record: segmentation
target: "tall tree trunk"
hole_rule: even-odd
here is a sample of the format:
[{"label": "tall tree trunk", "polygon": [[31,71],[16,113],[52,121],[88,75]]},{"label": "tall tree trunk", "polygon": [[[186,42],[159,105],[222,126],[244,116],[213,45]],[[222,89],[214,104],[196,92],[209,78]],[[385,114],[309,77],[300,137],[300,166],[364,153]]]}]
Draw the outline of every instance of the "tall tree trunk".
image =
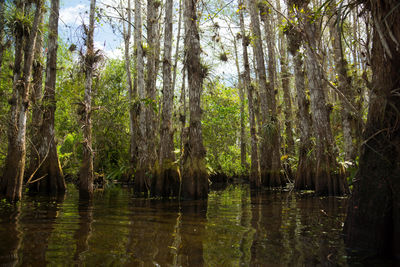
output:
[{"label": "tall tree trunk", "polygon": [[268,109],[267,120],[269,125],[264,129],[269,132],[263,136],[268,136],[267,141],[268,151],[271,151],[271,168],[268,173],[267,176],[262,179],[262,183],[266,186],[271,187],[278,187],[286,185],[280,174],[281,165],[280,160],[280,129],[276,106],[277,85],[276,72],[276,58],[274,46],[275,40],[275,34],[273,30],[273,17],[272,12],[268,4],[259,4],[260,15],[264,25],[267,46],[268,66],[267,70],[269,81],[267,84],[267,105]]},{"label": "tall tree trunk", "polygon": [[182,14],[182,0],[179,0],[179,13],[177,34],[176,41],[175,55],[173,68],[172,87],[174,91],[175,89],[176,80],[177,72],[177,66],[179,58],[179,46],[181,38]]},{"label": "tall tree trunk", "polygon": [[306,63],[311,102],[312,119],[316,138],[316,163],[315,186],[316,195],[344,195],[347,191],[347,185],[345,182],[344,176],[339,170],[334,151],[334,143],[329,118],[328,108],[326,104],[324,88],[325,86],[323,79],[322,67],[317,55],[317,43],[316,39],[319,35],[316,23],[311,22],[311,18],[309,16],[311,13],[307,6],[304,7],[305,12],[302,16],[304,20],[304,27],[306,38],[305,43]]},{"label": "tall tree trunk", "polygon": [[374,23],[372,58],[372,86],[371,99],[361,156],[359,170],[354,181],[354,191],[348,205],[348,213],[344,227],[346,246],[365,250],[366,255],[378,254],[379,256],[392,257],[400,259],[400,190],[400,134],[399,113],[400,107],[399,94],[400,82],[399,78],[400,62],[400,53],[398,46],[400,39],[400,29],[398,25],[400,18],[400,10],[398,6],[398,1],[392,0],[384,1],[380,0],[364,1],[371,12]]},{"label": "tall tree trunk", "polygon": [[152,178],[153,182],[155,182],[155,164],[157,160],[156,147],[156,117],[154,112],[156,105],[156,84],[158,59],[157,40],[159,40],[158,33],[158,8],[161,3],[157,0],[147,0],[147,30],[148,50],[146,54],[147,58],[147,63],[146,96],[149,104],[146,105],[146,143],[147,141],[146,162],[145,170]]},{"label": "tall tree trunk", "polygon": [[[137,91],[133,84],[132,78],[131,67],[130,47],[131,29],[132,29],[131,22],[131,0],[128,0],[127,11],[127,22],[123,21],[124,54],[125,60],[125,69],[127,77],[127,90],[128,92],[130,105],[129,106],[130,146],[130,169],[128,172],[129,178],[133,175],[137,164],[138,142],[138,132],[137,128],[138,124],[138,118],[137,109],[135,105],[135,102],[137,98]],[[122,15],[125,19],[124,10],[125,9],[122,5],[122,0],[121,5]]]},{"label": "tall tree trunk", "polygon": [[241,161],[241,165],[243,168],[247,168],[246,155],[246,146],[247,148],[246,141],[246,136],[245,132],[246,128],[245,121],[245,101],[244,97],[245,91],[243,79],[240,72],[239,59],[237,45],[237,40],[235,36],[233,34],[231,28],[229,28],[233,37],[234,50],[235,54],[235,64],[237,69],[238,79],[238,88],[240,103],[240,149]]},{"label": "tall tree trunk", "polygon": [[[333,51],[333,58],[335,66],[335,71],[338,76],[338,88],[349,101],[354,105],[354,98],[355,98],[352,87],[352,82],[351,77],[347,74],[348,70],[348,64],[343,54],[342,46],[341,41],[341,34],[337,28],[340,27],[339,22],[337,19],[336,1],[332,1],[330,4],[330,9],[333,14],[329,25]],[[343,131],[345,158],[347,160],[355,160],[355,151],[353,143],[353,132],[352,125],[355,124],[351,121],[357,118],[352,114],[351,109],[342,99],[341,104],[342,129]]]},{"label": "tall tree trunk", "polygon": [[253,85],[251,84],[250,69],[247,47],[250,43],[250,37],[246,34],[244,22],[244,9],[243,0],[241,0],[238,6],[240,18],[240,24],[242,39],[243,60],[244,68],[243,80],[244,86],[246,90],[248,99],[249,121],[250,126],[251,146],[251,151],[250,182],[251,186],[255,188],[259,188],[261,182],[260,173],[260,169],[258,153],[258,144],[256,127],[255,98],[255,91]]},{"label": "tall tree trunk", "polygon": [[1,74],[3,59],[3,54],[5,47],[3,41],[4,37],[4,33],[5,17],[4,18],[5,10],[5,3],[4,5],[5,0],[0,0],[0,72]]},{"label": "tall tree trunk", "polygon": [[206,74],[204,69],[200,61],[200,39],[197,27],[197,10],[196,5],[197,1],[193,0],[185,0],[185,10],[184,14],[185,28],[185,54],[188,79],[190,119],[190,123],[188,131],[188,140],[185,145],[183,159],[182,192],[182,197],[186,199],[206,199],[208,195],[208,175],[205,163],[205,156],[206,152],[203,145],[201,125],[201,117],[202,113],[200,105],[201,96],[203,88],[203,80]]},{"label": "tall tree trunk", "polygon": [[[43,31],[44,27],[42,25],[37,34],[37,38],[35,46],[35,53],[33,65],[32,76],[32,81],[33,85],[32,90],[30,95],[30,99],[32,107],[31,122],[28,128],[28,133],[30,140],[30,145],[28,142],[28,150],[27,154],[29,167],[27,169],[26,175],[30,176],[35,172],[41,160],[41,155],[39,155],[39,147],[42,140],[40,135],[40,131],[42,120],[43,113],[42,108],[41,102],[43,95],[43,72],[44,68],[43,63],[44,59],[43,54],[43,38],[44,40]],[[41,26],[44,22],[44,16],[42,13],[41,22]]]},{"label": "tall tree trunk", "polygon": [[[269,186],[282,186],[283,184],[280,177],[279,134],[279,128],[276,116],[275,97],[273,86],[273,82],[267,83],[266,72],[264,60],[264,56],[262,42],[262,37],[260,27],[260,23],[255,0],[248,0],[248,7],[250,14],[252,29],[254,54],[256,59],[256,68],[260,90],[260,101],[261,107],[262,125],[260,133],[261,139],[260,159],[261,175],[261,180],[264,185]],[[273,80],[273,75],[269,73],[272,79]]]},{"label": "tall tree trunk", "polygon": [[52,0],[49,21],[49,27],[48,48],[46,70],[46,77],[44,95],[42,101],[42,109],[43,111],[40,130],[40,142],[38,148],[39,159],[36,162],[34,172],[37,172],[31,174],[29,184],[32,184],[31,188],[40,191],[52,194],[65,191],[66,187],[63,175],[58,156],[55,135],[55,119],[56,101],[55,96],[56,84],[57,64],[58,32],[59,8],[59,0]]},{"label": "tall tree trunk", "polygon": [[146,167],[146,154],[147,150],[146,133],[146,110],[144,100],[146,98],[144,76],[144,63],[142,41],[142,15],[141,10],[142,6],[140,0],[135,0],[135,31],[134,35],[136,58],[135,65],[136,69],[135,74],[135,82],[137,89],[139,98],[138,103],[137,111],[139,115],[138,134],[138,162],[135,175],[134,191],[139,193],[143,192],[147,193],[150,189],[150,182],[149,178],[146,174],[145,165]]},{"label": "tall tree trunk", "polygon": [[180,180],[178,166],[175,162],[174,145],[173,138],[174,134],[172,126],[172,122],[174,90],[171,78],[172,55],[173,11],[173,0],[167,0],[165,7],[165,18],[164,41],[163,77],[163,89],[161,123],[160,135],[161,139],[160,146],[160,174],[157,178],[154,190],[154,195],[166,197],[171,196],[177,196],[179,193],[179,184]]},{"label": "tall tree trunk", "polygon": [[[290,75],[288,66],[287,43],[286,37],[282,31],[279,31],[279,35],[280,39],[279,46],[281,75],[280,75],[282,86],[284,104],[285,124],[285,136],[286,134],[285,143],[285,150],[286,155],[294,156],[294,150],[293,125],[292,124],[293,117],[292,110],[292,99],[290,91]],[[277,3],[277,7],[280,12],[281,9],[280,4],[280,0]],[[287,163],[287,167],[290,168],[290,167]]]},{"label": "tall tree trunk", "polygon": [[[310,103],[306,93],[304,65],[303,60],[304,55],[299,51],[302,43],[302,37],[300,32],[294,27],[289,27],[286,31],[288,38],[288,50],[293,56],[295,84],[297,94],[298,116],[298,125],[300,140],[298,150],[298,158],[299,158],[297,170],[295,176],[295,182],[294,184],[295,190],[315,190],[314,178],[313,145],[311,140],[312,134],[312,121],[310,111]],[[289,11],[289,16],[293,16],[294,14],[293,6],[295,5],[293,0],[288,1],[288,6],[291,7]]]},{"label": "tall tree trunk", "polygon": [[80,181],[79,190],[80,198],[87,199],[91,198],[93,195],[93,183],[94,177],[93,162],[92,139],[92,132],[91,111],[92,113],[91,101],[92,87],[95,61],[94,40],[94,30],[95,10],[96,0],[91,0],[90,7],[89,27],[86,30],[86,44],[85,67],[85,84],[83,108],[81,120],[83,131],[83,157],[79,175]]},{"label": "tall tree trunk", "polygon": [[[25,167],[26,145],[26,126],[29,103],[30,80],[36,40],[36,36],[39,28],[41,13],[43,12],[42,1],[38,0],[36,6],[34,21],[28,38],[25,34],[21,20],[17,22],[16,37],[16,41],[13,86],[13,94],[10,102],[11,106],[10,113],[10,123],[8,131],[8,150],[5,162],[5,167],[0,190],[0,194],[3,194],[11,202],[20,200],[22,193],[22,185]],[[23,14],[25,5],[24,1],[18,1],[16,10]],[[22,60],[24,58],[23,67]],[[23,43],[25,46],[23,50]]]}]

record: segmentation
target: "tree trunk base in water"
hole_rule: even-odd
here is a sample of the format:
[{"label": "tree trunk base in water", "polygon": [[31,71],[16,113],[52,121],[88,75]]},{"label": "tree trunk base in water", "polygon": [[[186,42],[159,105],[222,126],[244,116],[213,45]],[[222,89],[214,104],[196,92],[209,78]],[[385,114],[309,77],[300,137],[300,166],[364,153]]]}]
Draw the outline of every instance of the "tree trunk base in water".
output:
[{"label": "tree trunk base in water", "polygon": [[296,191],[305,190],[315,190],[315,182],[314,178],[315,173],[313,173],[313,168],[314,168],[312,163],[309,159],[305,159],[301,160],[300,158],[299,162],[298,167],[295,178],[294,188]]},{"label": "tree trunk base in water", "polygon": [[149,191],[150,193],[151,185],[151,179],[149,179],[155,175],[149,172],[150,171],[146,171],[143,169],[138,169],[135,174],[134,179],[134,187],[133,187],[135,195],[136,194],[143,194],[148,195]]},{"label": "tree trunk base in water", "polygon": [[181,179],[178,167],[173,165],[173,162],[168,164],[164,164],[159,173],[154,181],[152,188],[153,188],[152,192],[152,196],[168,198],[169,197],[175,197],[179,196],[179,192]]},{"label": "tree trunk base in water", "polygon": [[318,159],[315,177],[315,191],[316,195],[321,196],[342,196],[348,194],[348,188],[346,180],[345,175],[341,170],[336,167],[331,166],[328,159],[324,156],[323,159]]},{"label": "tree trunk base in water", "polygon": [[183,167],[182,183],[181,192],[181,199],[206,199],[208,196],[208,187],[209,189],[208,175],[205,164],[204,160],[188,157]]},{"label": "tree trunk base in water", "polygon": [[284,187],[286,186],[286,183],[281,175],[280,171],[275,171],[269,170],[271,171],[262,171],[261,174],[261,181],[263,186],[271,188]]},{"label": "tree trunk base in water", "polygon": [[[51,195],[55,195],[58,193],[64,193],[66,190],[66,186],[64,178],[61,167],[59,162],[58,157],[54,158],[48,157],[43,164],[39,167],[35,166],[31,168],[32,172],[36,171],[30,182],[34,182],[26,184],[31,192],[38,192],[45,193]],[[37,167],[38,169],[36,172]]]},{"label": "tree trunk base in water", "polygon": [[18,149],[14,152],[9,150],[7,157],[5,169],[1,182],[0,187],[0,195],[3,195],[7,200],[11,202],[15,202],[21,199],[22,193],[22,186],[23,174],[25,163],[25,157],[23,157],[18,153]]}]

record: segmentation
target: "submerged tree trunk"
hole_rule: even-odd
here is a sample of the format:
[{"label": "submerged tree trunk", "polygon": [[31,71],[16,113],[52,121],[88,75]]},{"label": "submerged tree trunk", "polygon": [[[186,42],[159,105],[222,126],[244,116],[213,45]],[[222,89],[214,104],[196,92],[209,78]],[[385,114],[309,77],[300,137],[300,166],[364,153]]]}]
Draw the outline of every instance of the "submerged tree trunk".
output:
[{"label": "submerged tree trunk", "polygon": [[92,128],[91,115],[92,109],[91,104],[92,82],[94,71],[95,57],[93,33],[94,35],[94,21],[96,0],[91,0],[90,7],[90,11],[89,26],[86,30],[86,53],[84,62],[85,64],[85,84],[83,108],[81,120],[83,131],[83,156],[82,163],[79,174],[80,183],[79,188],[79,193],[81,198],[91,198],[93,195],[93,183],[94,177],[93,162],[92,139]]},{"label": "submerged tree trunk", "polygon": [[248,101],[249,119],[250,128],[251,144],[251,151],[250,158],[251,156],[250,177],[250,185],[254,188],[259,188],[261,182],[260,173],[260,169],[258,153],[258,144],[256,128],[255,101],[255,91],[253,85],[251,84],[250,69],[247,47],[250,43],[250,37],[246,35],[245,27],[244,22],[244,6],[242,0],[240,0],[238,6],[240,18],[240,24],[242,39],[243,61],[244,67],[243,82],[245,89],[247,92]]},{"label": "submerged tree trunk", "polygon": [[[302,37],[299,31],[293,27],[289,27],[286,31],[288,38],[288,51],[292,54],[294,67],[295,86],[297,94],[298,114],[298,127],[300,140],[298,150],[298,156],[299,160],[297,170],[295,176],[295,181],[294,186],[295,190],[314,190],[315,188],[314,180],[313,147],[311,139],[312,135],[312,121],[310,113],[310,103],[306,93],[303,54],[299,51],[302,43]],[[288,6],[293,7],[294,5],[293,1],[288,1]],[[289,15],[293,14],[293,8],[291,8]]]},{"label": "submerged tree trunk", "polygon": [[193,0],[185,0],[185,10],[184,14],[185,28],[185,50],[186,66],[188,77],[189,96],[190,124],[188,130],[188,139],[184,147],[183,163],[182,186],[182,197],[186,199],[206,199],[208,195],[208,174],[206,169],[205,158],[206,151],[203,145],[201,125],[201,117],[202,113],[200,105],[201,96],[203,88],[203,80],[206,74],[205,70],[200,61],[200,39],[197,27],[197,10],[196,5],[197,1]]},{"label": "submerged tree trunk", "polygon": [[173,0],[167,0],[165,8],[165,21],[164,48],[163,71],[163,85],[162,108],[161,118],[160,141],[160,175],[157,177],[153,195],[166,197],[171,196],[178,196],[180,179],[179,175],[178,166],[175,162],[174,145],[173,138],[174,134],[172,124],[174,89],[172,85],[171,73],[172,59],[171,55],[172,51],[172,41],[173,25],[172,21],[173,17]]},{"label": "submerged tree trunk", "polygon": [[142,25],[141,0],[135,0],[135,31],[134,35],[135,47],[135,52],[136,59],[135,64],[136,68],[135,75],[135,84],[138,92],[139,100],[138,98],[137,113],[139,118],[138,125],[138,162],[135,175],[134,187],[134,191],[138,193],[142,192],[147,193],[150,189],[150,182],[149,178],[146,174],[145,170],[146,162],[146,153],[147,149],[146,140],[146,110],[144,101],[146,97],[145,91],[144,76],[144,65],[142,41]]},{"label": "submerged tree trunk", "polygon": [[399,78],[400,62],[400,52],[398,48],[400,37],[400,29],[398,25],[400,18],[400,10],[398,6],[398,1],[393,0],[385,1],[375,0],[366,2],[371,12],[374,23],[372,59],[372,85],[371,99],[368,116],[358,173],[354,181],[354,191],[348,205],[348,214],[344,228],[346,245],[352,248],[365,250],[367,255],[376,255],[400,259],[400,158],[400,134],[399,113],[400,107],[399,94],[400,82]]},{"label": "submerged tree trunk", "polygon": [[[30,33],[28,38],[25,34],[23,28],[22,21],[17,21],[15,57],[14,68],[13,93],[10,103],[11,105],[10,114],[10,123],[8,133],[8,152],[5,162],[5,169],[0,189],[0,194],[4,194],[9,201],[17,201],[21,198],[22,192],[22,185],[25,166],[26,146],[26,129],[27,115],[29,104],[29,100],[30,80],[36,40],[36,38],[40,22],[41,13],[43,12],[42,5],[42,1],[37,1],[34,19]],[[25,4],[22,2],[17,2],[17,11],[24,13],[24,8]],[[23,64],[21,63],[24,57]],[[23,50],[23,43],[25,46]]]},{"label": "submerged tree trunk", "polygon": [[347,185],[345,182],[344,176],[339,170],[334,151],[334,143],[329,118],[328,108],[326,104],[324,88],[325,88],[321,64],[317,56],[317,52],[318,48],[316,39],[319,35],[317,25],[307,16],[311,12],[305,7],[304,23],[304,27],[306,38],[305,42],[306,52],[306,63],[311,102],[312,118],[316,141],[316,159],[315,190],[317,195],[344,195],[347,191]]},{"label": "submerged tree trunk", "polygon": [[44,95],[42,102],[43,117],[42,118],[40,130],[40,143],[38,149],[39,158],[36,162],[34,170],[33,171],[37,173],[32,173],[30,179],[29,184],[32,184],[31,188],[35,190],[54,194],[65,191],[66,187],[63,175],[58,156],[55,135],[55,129],[54,124],[56,105],[55,93],[56,87],[57,62],[58,34],[59,4],[59,0],[52,0],[49,22],[49,26],[48,49],[46,69],[46,77]]}]

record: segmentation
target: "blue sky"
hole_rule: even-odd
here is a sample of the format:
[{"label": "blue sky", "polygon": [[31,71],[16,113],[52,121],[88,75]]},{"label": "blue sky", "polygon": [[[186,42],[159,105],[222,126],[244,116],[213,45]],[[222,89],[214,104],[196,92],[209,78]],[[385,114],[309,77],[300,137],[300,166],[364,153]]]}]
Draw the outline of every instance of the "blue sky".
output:
[{"label": "blue sky", "polygon": [[[87,21],[89,16],[88,12],[90,4],[90,0],[61,0],[60,11],[59,33],[64,42],[73,43],[79,46],[82,44],[82,28],[81,30],[82,21]],[[104,22],[100,22],[95,31],[95,44],[96,48],[103,50],[108,57],[117,57],[121,55],[121,52],[119,48],[122,40],[120,37],[113,33],[111,27]],[[101,6],[103,3],[112,4],[116,1],[110,0],[104,0],[100,1],[97,1],[97,6]]]}]

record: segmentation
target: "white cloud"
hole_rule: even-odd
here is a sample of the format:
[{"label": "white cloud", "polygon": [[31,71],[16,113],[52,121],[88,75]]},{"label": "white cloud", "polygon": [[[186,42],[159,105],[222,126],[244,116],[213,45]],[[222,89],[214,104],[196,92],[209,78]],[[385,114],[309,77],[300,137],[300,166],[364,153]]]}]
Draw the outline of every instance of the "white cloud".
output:
[{"label": "white cloud", "polygon": [[88,17],[84,15],[86,14],[84,13],[88,11],[88,6],[82,4],[78,4],[78,5],[72,7],[64,8],[60,9],[60,18],[61,22],[67,24],[67,25],[74,24],[81,24],[82,18]]}]

